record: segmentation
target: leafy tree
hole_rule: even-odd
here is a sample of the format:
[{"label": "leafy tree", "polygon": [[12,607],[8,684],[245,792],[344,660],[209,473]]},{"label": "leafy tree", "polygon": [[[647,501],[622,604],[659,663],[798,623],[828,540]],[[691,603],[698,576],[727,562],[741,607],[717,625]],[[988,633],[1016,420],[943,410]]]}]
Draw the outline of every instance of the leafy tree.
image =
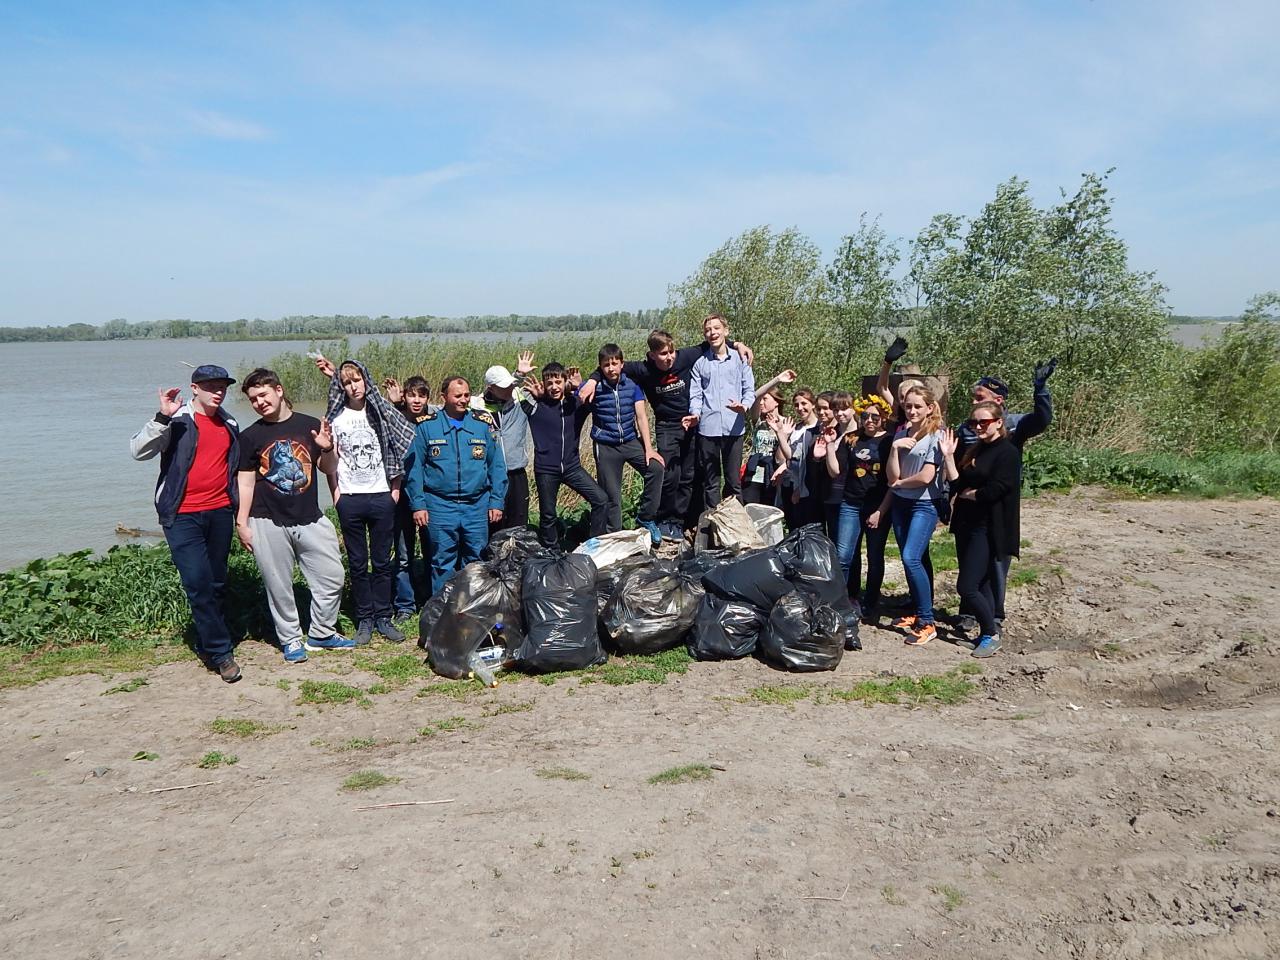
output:
[{"label": "leafy tree", "polygon": [[884,329],[906,325],[906,316],[901,304],[901,284],[892,276],[901,256],[896,242],[889,240],[876,219],[869,220],[864,212],[855,233],[842,238],[827,272],[827,287],[833,333],[833,348],[841,363],[850,370],[874,371],[882,351],[879,334]]}]

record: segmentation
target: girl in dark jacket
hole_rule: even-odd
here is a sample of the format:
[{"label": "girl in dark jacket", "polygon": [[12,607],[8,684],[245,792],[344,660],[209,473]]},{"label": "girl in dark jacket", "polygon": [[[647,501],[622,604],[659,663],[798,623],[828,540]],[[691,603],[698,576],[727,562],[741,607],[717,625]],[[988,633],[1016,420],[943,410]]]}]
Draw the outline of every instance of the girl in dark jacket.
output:
[{"label": "girl in dark jacket", "polygon": [[985,402],[973,407],[969,424],[980,441],[969,448],[957,464],[954,458],[957,438],[947,430],[941,444],[944,460],[943,466],[954,497],[951,529],[955,537],[959,567],[957,591],[978,619],[981,635],[971,655],[982,658],[991,656],[1000,648],[991,583],[996,563],[1018,555],[1020,536],[1019,520],[1021,452],[1008,438],[1001,406]]}]

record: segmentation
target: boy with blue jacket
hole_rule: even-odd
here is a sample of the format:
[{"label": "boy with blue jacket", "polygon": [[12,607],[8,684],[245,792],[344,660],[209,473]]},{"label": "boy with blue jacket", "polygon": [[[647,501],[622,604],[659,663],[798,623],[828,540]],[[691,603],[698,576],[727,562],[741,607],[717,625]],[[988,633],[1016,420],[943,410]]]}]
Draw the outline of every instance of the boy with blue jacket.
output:
[{"label": "boy with blue jacket", "polygon": [[637,514],[637,525],[649,531],[653,544],[660,544],[663,536],[655,523],[664,474],[664,461],[652,445],[644,394],[638,385],[623,373],[624,353],[616,343],[606,343],[599,352],[598,359],[602,379],[592,399],[592,437],[597,468],[597,481],[609,498],[607,532],[622,530],[621,502],[623,465],[629,465],[644,478],[644,492]]}]

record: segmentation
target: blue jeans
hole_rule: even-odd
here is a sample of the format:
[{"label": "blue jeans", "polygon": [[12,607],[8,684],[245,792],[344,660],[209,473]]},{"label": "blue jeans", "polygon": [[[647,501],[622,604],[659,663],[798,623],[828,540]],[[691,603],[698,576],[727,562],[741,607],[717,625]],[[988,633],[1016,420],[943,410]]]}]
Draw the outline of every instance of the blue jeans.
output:
[{"label": "blue jeans", "polygon": [[414,554],[420,549],[425,565],[426,547],[425,527],[420,532],[413,519],[412,505],[403,491],[396,510],[395,562],[396,572],[393,603],[396,616],[412,616],[429,594],[429,576],[424,571],[421,575],[414,561]]},{"label": "blue jeans", "polygon": [[927,563],[929,541],[939,518],[932,500],[927,497],[913,500],[895,494],[892,503],[892,523],[918,621],[923,624],[933,624],[933,601],[931,576],[931,564]]},{"label": "blue jeans", "polygon": [[[844,502],[839,505],[837,536],[837,552],[847,585],[852,596],[856,597],[864,611],[873,611],[879,606],[884,572],[884,553],[890,526],[887,518],[882,518],[877,528],[867,528],[861,505]],[[865,592],[861,592],[861,543],[865,535],[867,546],[867,575]]]},{"label": "blue jeans", "polygon": [[190,606],[196,635],[197,652],[205,662],[216,668],[232,657],[233,645],[222,610],[227,578],[227,565],[234,522],[233,509],[229,506],[213,510],[177,515],[172,524],[164,530],[174,564],[177,569]]}]

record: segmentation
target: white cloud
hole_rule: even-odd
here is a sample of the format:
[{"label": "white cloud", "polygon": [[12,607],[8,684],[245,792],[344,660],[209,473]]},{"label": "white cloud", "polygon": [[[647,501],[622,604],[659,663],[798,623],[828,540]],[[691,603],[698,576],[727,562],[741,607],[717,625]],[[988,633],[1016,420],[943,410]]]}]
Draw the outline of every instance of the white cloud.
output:
[{"label": "white cloud", "polygon": [[210,110],[193,110],[188,115],[191,126],[198,133],[215,139],[234,141],[259,141],[268,139],[272,134],[264,127],[251,121],[235,118]]}]

